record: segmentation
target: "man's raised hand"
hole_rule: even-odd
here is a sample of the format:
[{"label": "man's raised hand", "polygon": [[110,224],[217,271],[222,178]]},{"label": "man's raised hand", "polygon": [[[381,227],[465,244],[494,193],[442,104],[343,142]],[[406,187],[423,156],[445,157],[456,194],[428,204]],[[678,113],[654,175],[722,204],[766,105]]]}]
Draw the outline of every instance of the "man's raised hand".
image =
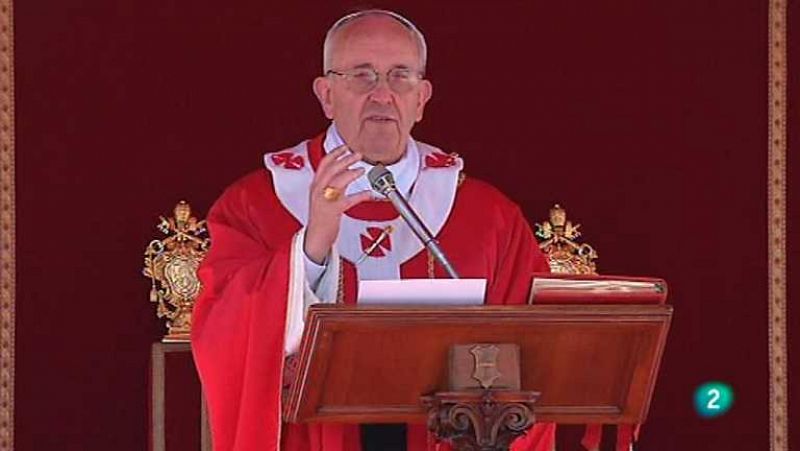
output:
[{"label": "man's raised hand", "polygon": [[364,168],[349,169],[349,166],[361,160],[361,154],[354,152],[347,155],[348,147],[344,145],[337,148],[322,158],[310,186],[309,195],[309,217],[304,240],[304,250],[309,259],[318,264],[323,264],[329,254],[339,232],[341,217],[344,212],[355,205],[369,199],[371,195],[369,189],[345,196],[344,192],[350,184],[364,173]]}]

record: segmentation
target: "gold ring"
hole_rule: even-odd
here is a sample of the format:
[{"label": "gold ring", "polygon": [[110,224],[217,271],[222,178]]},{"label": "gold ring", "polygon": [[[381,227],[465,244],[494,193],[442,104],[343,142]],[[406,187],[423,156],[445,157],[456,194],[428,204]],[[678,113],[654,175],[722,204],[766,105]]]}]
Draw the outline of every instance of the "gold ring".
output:
[{"label": "gold ring", "polygon": [[342,191],[338,188],[328,186],[323,189],[323,194],[322,192],[324,198],[329,201],[334,202],[340,199],[342,195]]}]

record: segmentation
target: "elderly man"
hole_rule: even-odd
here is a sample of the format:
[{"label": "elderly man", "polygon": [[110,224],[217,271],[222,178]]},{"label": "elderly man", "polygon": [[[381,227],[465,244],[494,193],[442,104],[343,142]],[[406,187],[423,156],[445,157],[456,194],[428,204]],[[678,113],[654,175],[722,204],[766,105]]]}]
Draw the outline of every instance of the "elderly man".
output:
[{"label": "elderly man", "polygon": [[[432,95],[432,84],[424,78],[427,48],[422,34],[410,21],[390,11],[370,10],[348,15],[331,26],[324,43],[324,75],[314,80],[313,89],[331,125],[324,134],[290,148],[264,155],[265,168],[251,173],[229,187],[210,211],[208,218],[213,245],[199,273],[205,288],[194,310],[193,350],[210,409],[214,448],[220,450],[350,451],[363,449],[359,426],[330,424],[303,425],[281,424],[280,401],[286,358],[296,352],[302,331],[305,307],[313,302],[356,302],[358,280],[446,277],[445,273],[389,204],[371,189],[364,173],[377,162],[385,165],[394,173],[397,185],[434,234],[462,276],[487,279],[486,303],[525,303],[531,272],[549,269],[519,208],[491,186],[463,175],[461,158],[410,138],[410,133]],[[552,450],[554,426],[538,425],[515,445],[515,449]],[[433,444],[423,425],[409,425],[401,438],[408,450],[447,449],[447,444]]]}]

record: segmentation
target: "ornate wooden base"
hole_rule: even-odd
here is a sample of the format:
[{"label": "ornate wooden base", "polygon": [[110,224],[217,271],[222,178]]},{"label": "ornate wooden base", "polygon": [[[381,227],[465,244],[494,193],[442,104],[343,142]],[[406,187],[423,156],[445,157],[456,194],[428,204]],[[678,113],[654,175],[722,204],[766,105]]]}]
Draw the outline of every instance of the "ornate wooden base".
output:
[{"label": "ornate wooden base", "polygon": [[483,451],[493,451],[508,450],[513,440],[525,433],[535,423],[533,408],[540,392],[495,390],[471,390],[459,392],[441,392],[422,398],[422,402],[428,409],[428,427],[436,436],[440,440],[451,442],[456,450]]}]

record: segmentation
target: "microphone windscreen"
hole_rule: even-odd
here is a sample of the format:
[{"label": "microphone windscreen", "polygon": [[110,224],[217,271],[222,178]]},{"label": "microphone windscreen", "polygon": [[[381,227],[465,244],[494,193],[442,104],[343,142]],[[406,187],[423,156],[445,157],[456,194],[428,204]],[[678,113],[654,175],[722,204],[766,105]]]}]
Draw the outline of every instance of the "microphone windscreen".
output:
[{"label": "microphone windscreen", "polygon": [[387,190],[394,189],[395,183],[392,173],[385,167],[381,164],[377,164],[368,172],[367,177],[373,189],[381,193],[385,194]]}]

